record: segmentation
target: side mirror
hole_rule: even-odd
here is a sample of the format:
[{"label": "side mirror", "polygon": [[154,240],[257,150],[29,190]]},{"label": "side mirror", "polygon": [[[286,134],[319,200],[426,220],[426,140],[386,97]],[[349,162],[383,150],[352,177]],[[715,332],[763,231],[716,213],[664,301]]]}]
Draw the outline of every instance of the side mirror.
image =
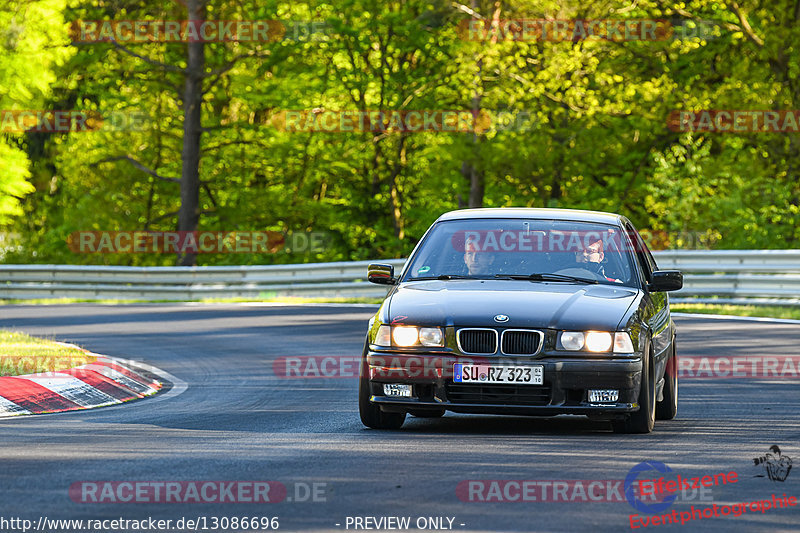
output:
[{"label": "side mirror", "polygon": [[652,292],[659,292],[680,290],[683,286],[683,276],[681,272],[677,270],[659,270],[652,273],[652,281],[648,285],[648,290]]},{"label": "side mirror", "polygon": [[397,281],[394,277],[394,268],[392,265],[384,264],[369,264],[368,269],[368,281],[372,283],[387,285],[394,285]]}]

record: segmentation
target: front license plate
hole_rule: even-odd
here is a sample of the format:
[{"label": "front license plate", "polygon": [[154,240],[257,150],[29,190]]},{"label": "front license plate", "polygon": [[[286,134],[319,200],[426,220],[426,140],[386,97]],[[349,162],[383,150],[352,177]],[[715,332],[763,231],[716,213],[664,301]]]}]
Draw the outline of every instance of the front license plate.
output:
[{"label": "front license plate", "polygon": [[454,363],[454,383],[505,384],[543,385],[543,366],[505,366],[495,365]]}]

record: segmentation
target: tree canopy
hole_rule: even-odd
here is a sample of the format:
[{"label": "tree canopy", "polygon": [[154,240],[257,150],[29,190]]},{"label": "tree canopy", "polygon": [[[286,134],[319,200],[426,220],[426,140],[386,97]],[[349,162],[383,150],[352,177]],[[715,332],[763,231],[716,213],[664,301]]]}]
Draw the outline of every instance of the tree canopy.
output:
[{"label": "tree canopy", "polygon": [[[780,112],[800,110],[800,3],[786,0],[639,2],[520,0],[350,0],[322,1],[190,0],[161,1],[13,0],[0,7],[0,104],[3,113],[24,110],[77,110],[102,119],[89,128],[58,131],[4,127],[0,139],[0,224],[18,240],[3,256],[5,262],[83,263],[137,265],[283,263],[405,256],[440,213],[462,207],[561,207],[620,212],[655,239],[655,247],[797,248],[800,241],[800,132],[783,113],[780,128],[719,128],[719,111]],[[77,254],[68,244],[75,231],[327,232],[326,247],[305,252],[204,254],[189,258],[166,254]],[[159,22],[180,21],[184,32],[204,21],[248,22],[249,37],[239,39],[153,36]],[[377,127],[376,112],[410,121],[415,112],[432,119],[427,128]],[[468,127],[445,128],[444,114],[467,117]],[[679,113],[702,117],[701,110],[717,111],[709,125]],[[149,21],[137,39],[136,21]],[[321,120],[343,118],[334,129]]]}]

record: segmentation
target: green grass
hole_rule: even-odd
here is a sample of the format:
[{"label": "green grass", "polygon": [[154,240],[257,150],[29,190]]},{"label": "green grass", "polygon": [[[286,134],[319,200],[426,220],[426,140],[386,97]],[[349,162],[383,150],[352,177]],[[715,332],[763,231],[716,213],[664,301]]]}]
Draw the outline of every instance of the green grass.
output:
[{"label": "green grass", "polygon": [[764,306],[742,305],[712,304],[671,304],[670,309],[674,312],[727,315],[757,317],[781,318],[790,319],[800,319],[800,307],[782,306]]},{"label": "green grass", "polygon": [[94,362],[96,358],[87,354],[79,349],[63,346],[52,341],[32,337],[23,333],[4,330],[0,330],[0,376],[10,376],[42,372],[52,372],[66,369]]}]

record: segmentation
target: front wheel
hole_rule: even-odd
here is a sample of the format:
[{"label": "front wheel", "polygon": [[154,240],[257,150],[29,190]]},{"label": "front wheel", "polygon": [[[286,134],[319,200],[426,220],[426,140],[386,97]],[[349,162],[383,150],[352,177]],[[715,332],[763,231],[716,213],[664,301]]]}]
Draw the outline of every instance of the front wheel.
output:
[{"label": "front wheel", "polygon": [[369,371],[366,359],[366,346],[362,356],[362,361],[360,367],[359,392],[359,412],[362,423],[366,426],[375,429],[398,429],[403,425],[406,415],[405,413],[386,413],[381,410],[379,406],[370,401],[371,393],[369,381]]},{"label": "front wheel", "polygon": [[677,353],[674,340],[673,343],[673,354],[667,364],[664,377],[665,381],[662,401],[657,403],[656,410],[656,418],[660,420],[669,420],[674,419],[677,413],[678,405],[678,370]]},{"label": "front wheel", "polygon": [[642,377],[640,387],[640,392],[638,398],[639,410],[629,415],[625,419],[612,421],[613,430],[617,433],[633,433],[637,434],[650,433],[653,429],[655,421],[655,382],[654,367],[652,355],[645,355],[643,359]]}]

